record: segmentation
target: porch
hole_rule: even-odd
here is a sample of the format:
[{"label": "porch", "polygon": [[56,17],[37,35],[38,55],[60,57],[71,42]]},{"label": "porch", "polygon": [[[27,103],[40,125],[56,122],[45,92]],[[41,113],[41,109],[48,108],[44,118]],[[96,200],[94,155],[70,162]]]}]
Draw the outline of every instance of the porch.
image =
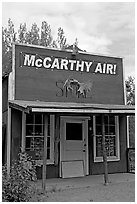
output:
[{"label": "porch", "polygon": [[135,200],[135,174],[123,173],[119,173],[117,174],[109,174],[109,180],[110,182],[108,186],[103,185],[103,175],[92,175],[84,177],[79,178],[55,179],[47,179],[46,182],[46,191],[44,194],[42,191],[42,183],[39,179],[39,181],[35,183],[36,187],[36,189],[38,189],[37,197],[33,197],[32,201],[51,202],[134,202]]},{"label": "porch", "polygon": [[[23,150],[28,150],[35,155],[37,146],[47,140],[44,147],[48,150],[43,154],[45,159],[47,153],[47,158],[46,165],[43,164],[42,149],[36,156],[41,156],[37,161],[41,162],[41,177],[42,175],[42,165],[47,167],[47,173],[44,169],[44,173],[48,175],[48,178],[63,177],[63,178],[70,177],[76,177],[89,175],[102,174],[104,170],[103,162],[101,152],[101,138],[102,120],[100,119],[101,115],[105,115],[107,127],[106,131],[107,153],[109,162],[108,167],[109,173],[114,173],[127,172],[127,161],[125,148],[127,145],[127,129],[126,125],[127,121],[126,116],[130,114],[134,114],[134,107],[131,107],[123,105],[116,105],[108,104],[110,105],[77,103],[61,103],[53,102],[55,103],[35,101],[23,101],[16,100],[12,101],[9,101],[9,107],[12,117],[8,120],[14,119],[12,122],[12,131],[14,135],[9,131],[9,147],[7,150],[7,160],[10,167],[10,156],[11,158],[10,149],[10,138],[12,138],[12,155],[14,155],[14,147],[19,139],[20,134],[20,141],[18,141],[22,146]],[[19,127],[18,133],[17,131],[17,127]],[[46,179],[46,176],[42,177]],[[40,122],[33,122],[38,121]]]},{"label": "porch", "polygon": [[[65,190],[70,189],[85,188],[90,187],[103,186],[104,182],[104,174],[100,174],[102,175],[91,175],[83,177],[67,178],[55,178],[47,179],[46,182],[46,191],[48,192],[52,192]],[[129,173],[116,173],[114,174],[108,174],[109,182],[109,183],[113,184],[131,182],[135,182],[135,174]],[[37,187],[37,189],[41,189],[42,187],[42,180],[38,180],[35,184]]]}]

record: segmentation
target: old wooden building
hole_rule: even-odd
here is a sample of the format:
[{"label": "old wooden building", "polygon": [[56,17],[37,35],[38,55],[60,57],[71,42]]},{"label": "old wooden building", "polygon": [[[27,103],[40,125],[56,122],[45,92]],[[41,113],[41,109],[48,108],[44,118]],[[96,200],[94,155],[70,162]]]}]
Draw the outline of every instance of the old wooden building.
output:
[{"label": "old wooden building", "polygon": [[3,83],[3,123],[6,127],[6,133],[3,139],[3,159],[10,166],[12,160],[16,159],[19,151],[20,147],[33,157],[36,161],[38,178],[41,178],[43,162],[43,153],[44,137],[47,138],[47,178],[60,177],[65,178],[89,175],[94,174],[102,174],[104,171],[103,167],[102,146],[102,115],[104,116],[105,132],[105,142],[109,173],[123,172],[127,172],[127,158],[126,153],[128,142],[128,132],[127,115],[134,114],[134,107],[125,106],[125,93],[123,71],[123,63],[122,58],[106,56],[94,55],[86,52],[71,50],[59,50],[29,45],[13,44],[12,71],[9,76],[4,78]]}]

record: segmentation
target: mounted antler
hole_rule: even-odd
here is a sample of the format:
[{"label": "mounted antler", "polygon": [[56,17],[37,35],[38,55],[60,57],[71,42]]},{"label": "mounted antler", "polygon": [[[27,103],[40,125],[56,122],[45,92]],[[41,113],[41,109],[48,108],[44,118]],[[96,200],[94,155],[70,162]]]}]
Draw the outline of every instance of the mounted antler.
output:
[{"label": "mounted antler", "polygon": [[79,86],[80,82],[78,80],[74,79],[67,79],[64,84],[63,87],[63,88],[66,87],[68,91],[73,90],[73,86],[72,88],[73,85]]},{"label": "mounted antler", "polygon": [[87,93],[91,91],[93,84],[93,83],[94,82],[90,81],[83,83],[82,81],[82,83],[75,79],[67,79],[64,84],[63,87],[64,88],[66,88],[68,92],[69,91],[73,91],[74,89],[73,85],[74,86],[77,86],[77,93],[81,95],[86,98]]},{"label": "mounted antler", "polygon": [[93,84],[91,81],[89,81],[85,83],[80,83],[79,85],[79,89],[78,90],[79,94],[82,94],[85,98],[86,96],[86,94],[91,91]]}]

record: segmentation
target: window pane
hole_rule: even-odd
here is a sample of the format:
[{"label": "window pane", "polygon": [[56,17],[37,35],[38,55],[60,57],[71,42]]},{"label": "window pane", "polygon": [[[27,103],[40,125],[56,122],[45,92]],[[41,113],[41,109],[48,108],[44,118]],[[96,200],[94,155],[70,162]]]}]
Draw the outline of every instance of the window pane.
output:
[{"label": "window pane", "polygon": [[111,135],[115,135],[115,126],[110,126],[109,129],[109,134]]},{"label": "window pane", "polygon": [[43,125],[35,125],[35,135],[38,135],[43,136]]},{"label": "window pane", "polygon": [[35,150],[43,150],[44,144],[44,138],[42,137],[35,137],[34,140],[34,146]]},{"label": "window pane", "polygon": [[102,156],[102,137],[100,136],[101,137],[97,136],[96,139],[96,156],[98,157]]},{"label": "window pane", "polygon": [[32,136],[30,139],[30,150],[32,151],[36,149],[33,147],[35,147],[34,142],[34,138]]},{"label": "window pane", "polygon": [[82,140],[82,124],[80,123],[66,123],[66,140]]},{"label": "window pane", "polygon": [[100,116],[96,116],[96,124],[101,125],[102,121]]},{"label": "window pane", "polygon": [[26,117],[26,124],[33,124],[33,115],[31,114],[27,114]]},{"label": "window pane", "polygon": [[105,138],[105,143],[106,153],[108,157],[109,155],[109,137],[107,135]]},{"label": "window pane", "polygon": [[48,132],[47,133],[49,137],[50,135],[50,115],[48,115]]},{"label": "window pane", "polygon": [[31,139],[32,138],[28,137],[26,139],[26,149],[29,150],[30,149],[30,145]]},{"label": "window pane", "polygon": [[115,117],[113,116],[109,116],[109,124],[111,125],[115,125]]},{"label": "window pane", "polygon": [[108,135],[109,133],[109,129],[108,125],[105,125],[105,134]]},{"label": "window pane", "polygon": [[42,160],[43,158],[43,149],[39,150],[36,151],[35,149],[35,159],[38,160]]},{"label": "window pane", "polygon": [[47,159],[50,159],[50,149],[47,149]]},{"label": "window pane", "polygon": [[104,116],[104,121],[105,125],[108,125],[108,117],[110,116]]},{"label": "window pane", "polygon": [[50,125],[48,123],[48,132],[47,133],[49,137],[50,135]]},{"label": "window pane", "polygon": [[43,115],[41,114],[35,114],[35,124],[43,124]]},{"label": "window pane", "polygon": [[50,148],[50,137],[47,137],[47,147]]},{"label": "window pane", "polygon": [[100,125],[96,125],[96,135],[102,135],[102,126]]},{"label": "window pane", "polygon": [[26,125],[26,134],[27,136],[31,136],[34,135],[33,129],[33,125]]},{"label": "window pane", "polygon": [[116,145],[115,142],[116,144],[115,139],[117,137],[114,136],[110,136],[110,156],[116,156]]},{"label": "window pane", "polygon": [[50,115],[48,115],[48,125],[50,125]]}]

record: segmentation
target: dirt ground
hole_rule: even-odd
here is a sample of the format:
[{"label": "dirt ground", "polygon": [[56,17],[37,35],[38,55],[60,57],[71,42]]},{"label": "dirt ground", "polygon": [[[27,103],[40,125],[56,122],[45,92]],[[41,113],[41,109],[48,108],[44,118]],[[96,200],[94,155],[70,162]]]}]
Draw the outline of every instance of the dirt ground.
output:
[{"label": "dirt ground", "polygon": [[[39,188],[39,192],[36,197],[33,197],[32,201],[43,202],[135,202],[135,175],[133,174],[116,174],[114,175],[109,175],[109,183],[106,187],[103,183],[102,176],[89,176],[85,178],[79,178],[60,180],[55,180],[49,179],[47,185],[47,193],[43,193]],[[41,183],[38,184],[41,185]]]}]

